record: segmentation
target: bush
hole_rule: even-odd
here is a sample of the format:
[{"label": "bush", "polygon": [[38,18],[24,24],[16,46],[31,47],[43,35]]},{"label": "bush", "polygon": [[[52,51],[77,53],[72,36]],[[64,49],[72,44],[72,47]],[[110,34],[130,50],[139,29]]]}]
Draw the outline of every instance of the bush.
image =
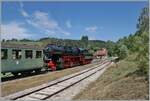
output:
[{"label": "bush", "polygon": [[114,55],[116,55],[120,58],[118,59],[123,59],[127,57],[128,55],[128,47],[127,49],[126,45],[119,43],[121,44],[116,45],[114,49]]},{"label": "bush", "polygon": [[143,75],[147,78],[148,78],[149,68],[149,54],[148,49],[149,51],[148,47],[149,49],[148,44],[144,44],[144,45],[139,46],[139,51],[137,56],[136,59],[138,65],[139,71],[139,73]]}]

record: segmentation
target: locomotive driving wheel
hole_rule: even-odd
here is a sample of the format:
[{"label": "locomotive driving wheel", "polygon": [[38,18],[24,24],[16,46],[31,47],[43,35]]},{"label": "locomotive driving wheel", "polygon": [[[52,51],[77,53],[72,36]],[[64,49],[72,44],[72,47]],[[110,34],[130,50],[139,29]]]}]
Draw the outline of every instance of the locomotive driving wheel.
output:
[{"label": "locomotive driving wheel", "polygon": [[20,73],[12,73],[15,77],[20,76],[18,74]]}]

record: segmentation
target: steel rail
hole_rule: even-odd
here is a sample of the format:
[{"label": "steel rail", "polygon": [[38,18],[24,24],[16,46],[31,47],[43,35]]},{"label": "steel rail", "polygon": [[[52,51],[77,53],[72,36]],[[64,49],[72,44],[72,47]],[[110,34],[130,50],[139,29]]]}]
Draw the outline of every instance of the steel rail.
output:
[{"label": "steel rail", "polygon": [[[18,95],[12,96],[14,95],[7,96],[5,97],[6,99],[15,100],[22,98],[29,95],[40,91],[47,88],[58,84],[68,80],[76,77],[83,74],[95,69],[100,66],[101,66],[109,61],[106,60],[100,63],[100,64],[88,69],[82,71],[71,75],[63,78],[59,79],[55,82],[53,82],[46,86],[32,91],[31,92],[27,92],[23,94],[19,95]],[[48,95],[46,96],[48,97],[42,98],[39,100],[44,100],[62,91],[70,87],[83,80],[96,73],[96,72],[101,70],[107,66],[103,66],[105,67],[101,68],[96,71],[85,77],[70,85],[66,87],[65,87],[62,89],[52,94]],[[108,65],[111,63],[107,64]]]}]

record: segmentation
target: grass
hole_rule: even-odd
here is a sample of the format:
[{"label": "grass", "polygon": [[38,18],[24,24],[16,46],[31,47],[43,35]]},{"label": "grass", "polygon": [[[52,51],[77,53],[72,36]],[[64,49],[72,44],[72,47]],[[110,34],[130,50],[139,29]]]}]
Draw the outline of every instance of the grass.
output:
[{"label": "grass", "polygon": [[76,100],[86,100],[84,99],[89,100],[133,100],[138,99],[143,100],[148,99],[148,82],[144,79],[146,78],[136,75],[135,71],[136,72],[138,70],[137,66],[134,62],[126,61],[128,60],[124,60],[117,63],[117,66],[115,65],[109,68],[105,71],[103,75],[94,82],[89,85],[86,89],[81,92],[76,96],[73,98]]},{"label": "grass", "polygon": [[78,72],[87,68],[93,67],[91,66],[99,63],[92,63],[94,64],[90,64],[83,66],[79,66],[72,68],[70,68],[62,70],[52,72],[45,74],[40,75],[25,79],[20,80],[16,80],[13,82],[6,82],[3,84],[2,82],[1,87],[1,95],[4,96],[20,91],[24,90],[28,88],[34,87],[40,85],[44,83],[46,83],[50,81],[54,80],[67,75]]}]

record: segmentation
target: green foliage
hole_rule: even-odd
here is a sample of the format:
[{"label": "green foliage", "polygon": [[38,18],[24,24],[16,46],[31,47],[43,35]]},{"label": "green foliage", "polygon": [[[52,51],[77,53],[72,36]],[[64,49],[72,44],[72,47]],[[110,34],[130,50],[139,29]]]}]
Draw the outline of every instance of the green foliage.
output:
[{"label": "green foliage", "polygon": [[115,43],[109,40],[107,42],[107,46],[106,47],[108,50],[108,54],[109,56],[113,56],[114,55],[114,51]]},{"label": "green foliage", "polygon": [[128,47],[127,49],[126,45],[119,43],[121,44],[117,44],[114,49],[113,51],[115,56],[118,56],[120,58],[118,59],[123,59],[127,57],[128,53]]},{"label": "green foliage", "polygon": [[81,41],[88,42],[88,36],[82,36],[81,39]]},{"label": "green foliage", "polygon": [[122,59],[126,58],[128,54],[128,50],[126,46],[127,45],[122,44],[124,45],[120,45],[119,48],[119,58]]},{"label": "green foliage", "polygon": [[[138,28],[137,32],[133,35],[127,36],[129,37],[123,37],[125,38],[121,39],[116,43],[121,44],[122,44],[126,45],[130,53],[131,54],[135,54],[135,53],[137,54],[135,60],[132,61],[136,61],[136,62],[138,65],[139,70],[138,73],[139,73],[146,76],[146,78],[148,78],[149,62],[149,29],[148,31],[149,27],[149,15],[148,8],[144,8],[142,11],[140,16],[139,17],[137,27]],[[117,48],[119,49],[114,51],[119,52],[121,52],[118,50],[120,50],[118,46]],[[123,47],[122,48],[123,50]]]},{"label": "green foliage", "polygon": [[18,40],[14,38],[10,41],[18,41]]},{"label": "green foliage", "polygon": [[[149,57],[143,54],[139,54],[137,58],[137,62],[139,70],[139,73],[142,75],[146,75],[146,77],[148,77],[149,63],[148,58]],[[143,51],[142,50],[142,52],[143,52]]]},{"label": "green foliage", "polygon": [[4,40],[3,38],[1,42],[5,42],[5,38]]},{"label": "green foliage", "polygon": [[82,36],[81,39],[81,43],[83,47],[83,48],[87,48],[88,44],[88,36]]},{"label": "green foliage", "polygon": [[149,12],[148,7],[147,7],[143,8],[143,9],[140,16],[139,17],[137,27],[139,30],[137,32],[138,34],[142,34],[142,32],[147,31],[148,33],[149,27]]},{"label": "green foliage", "polygon": [[26,38],[22,39],[19,41],[26,42],[32,42],[34,40],[24,39]]},{"label": "green foliage", "polygon": [[141,74],[146,75],[147,79],[148,78],[149,62],[149,29],[148,31],[149,27],[149,22],[148,24],[149,20],[149,15],[148,8],[144,8],[142,11],[142,12],[139,18],[139,23],[137,24],[138,26],[138,30],[135,36],[136,37],[136,41],[135,45],[137,49],[138,53],[138,55],[136,59],[138,64],[139,70]]},{"label": "green foliage", "polygon": [[136,59],[138,64],[139,70],[141,74],[147,75],[146,77],[148,77],[148,72],[149,64],[149,51],[148,53],[149,49],[149,45],[148,40],[149,42],[148,37],[148,32],[143,32],[145,33],[141,34],[141,44],[138,45],[140,45],[138,49],[138,53],[139,51],[137,58]]}]

